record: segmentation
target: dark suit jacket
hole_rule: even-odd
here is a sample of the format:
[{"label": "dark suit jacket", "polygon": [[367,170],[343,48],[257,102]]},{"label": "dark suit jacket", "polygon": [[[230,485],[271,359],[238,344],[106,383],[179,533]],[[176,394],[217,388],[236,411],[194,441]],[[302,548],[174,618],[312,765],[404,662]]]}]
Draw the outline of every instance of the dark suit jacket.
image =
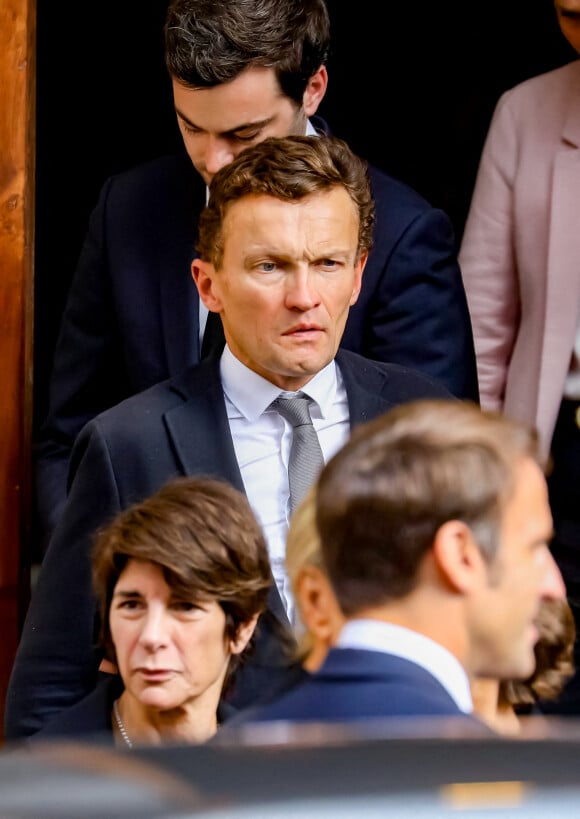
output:
[{"label": "dark suit jacket", "polygon": [[[162,158],[107,180],[92,216],[63,317],[50,384],[49,413],[35,445],[35,483],[40,526],[50,535],[65,500],[68,461],[74,441],[84,424],[100,412],[199,361],[199,299],[191,274],[198,215],[205,203],[206,186],[186,155]],[[405,365],[439,378],[454,396],[478,400],[477,376],[470,318],[458,263],[452,226],[446,214],[434,208],[410,188],[372,167],[370,173],[377,214],[374,245],[364,273],[361,296],[350,311],[341,346],[372,359]],[[328,131],[324,121],[314,118],[320,131]]]},{"label": "dark suit jacket", "polygon": [[[98,682],[94,689],[79,702],[61,711],[39,731],[31,737],[31,741],[50,741],[55,738],[75,737],[87,741],[108,745],[113,745],[112,709],[114,701],[122,694],[124,687],[121,677],[116,674],[101,674]],[[226,703],[219,703],[217,712],[218,723],[223,724],[238,713]]]},{"label": "dark suit jacket", "polygon": [[317,673],[305,675],[302,681],[281,696],[266,704],[250,708],[236,716],[230,723],[231,728],[243,723],[282,720],[297,722],[335,722],[386,717],[466,717],[440,682],[427,671],[417,664],[384,652],[358,649],[335,648],[330,651],[323,665]]},{"label": "dark suit jacket", "polygon": [[[217,356],[108,410],[86,425],[76,443],[71,460],[72,481],[69,497],[62,517],[49,544],[31,600],[11,676],[6,704],[6,736],[13,737],[34,733],[51,714],[81,699],[94,685],[100,654],[94,647],[96,620],[91,584],[90,550],[93,533],[121,509],[154,493],[171,478],[180,475],[206,475],[222,479],[245,491],[234,450],[219,373],[219,360]],[[340,351],[336,359],[343,377],[348,399],[351,425],[369,420],[395,405],[420,397],[449,397],[449,393],[435,380],[407,368],[370,361],[347,351]],[[284,661],[279,629],[290,630],[283,606],[273,583],[267,612],[260,619],[254,657],[239,671],[230,701],[238,708],[253,701]]]},{"label": "dark suit jacket", "polygon": [[102,674],[94,689],[85,697],[70,707],[61,711],[44,725],[42,729],[31,737],[31,741],[50,741],[55,738],[76,737],[102,744],[113,745],[112,710],[114,700],[120,696],[123,690],[123,684],[120,676],[111,674]]}]

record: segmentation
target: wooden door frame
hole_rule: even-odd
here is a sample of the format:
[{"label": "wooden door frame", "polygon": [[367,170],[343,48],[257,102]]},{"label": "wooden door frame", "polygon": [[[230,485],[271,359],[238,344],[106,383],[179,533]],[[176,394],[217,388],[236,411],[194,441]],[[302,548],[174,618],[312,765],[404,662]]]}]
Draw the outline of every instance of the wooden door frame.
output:
[{"label": "wooden door frame", "polygon": [[2,0],[0,8],[0,358],[2,362],[0,394],[0,620],[2,631],[0,652],[0,739],[3,734],[2,727],[7,683],[19,637],[21,621],[28,604],[30,586],[28,552],[30,520],[32,406],[34,225],[35,133],[36,98],[35,94],[36,0]]}]

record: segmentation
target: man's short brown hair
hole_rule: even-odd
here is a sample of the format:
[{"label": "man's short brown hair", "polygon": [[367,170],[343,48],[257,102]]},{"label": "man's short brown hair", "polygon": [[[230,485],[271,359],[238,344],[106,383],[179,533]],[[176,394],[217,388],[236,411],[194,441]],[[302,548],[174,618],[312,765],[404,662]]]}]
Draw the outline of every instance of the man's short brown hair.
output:
[{"label": "man's short brown hair", "polygon": [[317,521],[324,563],[343,613],[349,617],[367,608],[404,596],[413,589],[421,561],[432,545],[438,529],[449,520],[462,520],[469,526],[484,556],[491,561],[496,553],[502,513],[513,489],[515,464],[524,457],[537,457],[537,437],[535,432],[496,413],[482,411],[475,403],[441,399],[415,401],[404,404],[355,429],[350,439],[323,469],[319,479],[317,497]]},{"label": "man's short brown hair", "polygon": [[244,197],[264,195],[288,202],[299,201],[311,194],[342,188],[348,193],[359,220],[358,243],[357,250],[358,256],[371,249],[375,216],[375,210],[366,162],[355,155],[343,140],[328,136],[289,136],[285,137],[271,137],[245,149],[230,163],[219,170],[212,179],[208,204],[200,215],[197,248],[200,258],[213,264],[216,269],[220,270],[223,254],[223,222],[229,206]]}]

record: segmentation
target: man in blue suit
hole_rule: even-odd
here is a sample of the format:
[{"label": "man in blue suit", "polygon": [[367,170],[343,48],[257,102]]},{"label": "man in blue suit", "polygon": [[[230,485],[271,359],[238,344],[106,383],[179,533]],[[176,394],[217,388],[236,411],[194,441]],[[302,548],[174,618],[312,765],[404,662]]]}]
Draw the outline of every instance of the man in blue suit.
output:
[{"label": "man in blue suit", "polygon": [[374,208],[366,165],[340,140],[322,135],[266,139],[242,152],[215,175],[199,225],[198,256],[191,267],[202,302],[221,319],[226,342],[223,351],[98,415],[84,427],[73,449],[69,493],[64,513],[51,539],[30,604],[11,677],[6,705],[6,737],[34,733],[49,716],[81,699],[94,686],[101,657],[94,647],[96,616],[90,576],[90,551],[93,534],[121,509],[148,496],[176,475],[208,475],[225,480],[246,493],[266,535],[274,580],[267,615],[259,622],[256,654],[237,677],[231,701],[235,706],[254,702],[274,680],[276,670],[284,665],[284,636],[289,633],[292,602],[284,569],[285,543],[289,512],[289,465],[293,426],[271,405],[283,392],[307,402],[324,462],[347,440],[351,427],[381,413],[396,404],[420,397],[451,397],[438,380],[400,365],[375,362],[339,347],[350,307],[357,301],[373,236]]},{"label": "man in blue suit", "polygon": [[[328,132],[328,125],[315,115],[328,87],[326,64],[330,41],[329,15],[324,0],[259,0],[251,5],[243,0],[174,0],[169,4],[165,28],[165,54],[184,151],[181,155],[161,158],[107,180],[92,216],[63,317],[49,388],[49,410],[35,446],[35,480],[39,522],[47,540],[63,508],[71,448],[83,425],[100,412],[201,360],[207,313],[190,278],[198,220],[213,175],[245,148],[269,136]],[[414,367],[440,380],[457,398],[479,398],[471,325],[450,222],[446,214],[428,204],[415,191],[373,167],[369,170],[377,211],[374,241],[359,299],[350,311],[341,346],[371,359]],[[138,80],[138,74],[125,78],[128,85]]]},{"label": "man in blue suit", "polygon": [[472,712],[469,678],[476,675],[502,679],[530,677],[535,665],[534,646],[538,638],[537,619],[541,600],[564,597],[563,580],[548,548],[552,524],[544,475],[537,459],[537,439],[531,430],[465,402],[418,400],[400,406],[354,430],[349,442],[323,467],[316,489],[316,514],[324,566],[346,623],[319,671],[274,701],[238,715],[237,723],[273,721],[346,721],[385,717],[464,717]]}]

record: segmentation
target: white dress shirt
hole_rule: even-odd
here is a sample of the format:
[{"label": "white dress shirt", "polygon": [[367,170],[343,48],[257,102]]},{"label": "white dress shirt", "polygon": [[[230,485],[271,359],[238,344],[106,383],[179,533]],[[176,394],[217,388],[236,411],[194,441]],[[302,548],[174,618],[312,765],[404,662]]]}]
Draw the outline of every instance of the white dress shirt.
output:
[{"label": "white dress shirt", "polygon": [[[274,577],[291,622],[293,618],[293,601],[285,569],[285,546],[290,514],[289,499],[288,464],[293,431],[290,423],[275,410],[268,407],[279,394],[292,395],[297,393],[287,393],[248,368],[237,359],[226,344],[221,360],[220,369],[228,418],[236,455],[249,502],[262,526],[267,543]],[[311,416],[318,435],[325,463],[340,449],[350,435],[349,412],[346,391],[339,369],[333,360],[299,392],[311,398]]]},{"label": "white dress shirt", "polygon": [[372,650],[392,654],[421,666],[440,682],[456,703],[460,710],[466,713],[473,713],[473,704],[468,678],[464,669],[455,656],[442,646],[424,635],[404,627],[386,622],[361,618],[348,621],[343,627],[336,643],[336,647]]}]

